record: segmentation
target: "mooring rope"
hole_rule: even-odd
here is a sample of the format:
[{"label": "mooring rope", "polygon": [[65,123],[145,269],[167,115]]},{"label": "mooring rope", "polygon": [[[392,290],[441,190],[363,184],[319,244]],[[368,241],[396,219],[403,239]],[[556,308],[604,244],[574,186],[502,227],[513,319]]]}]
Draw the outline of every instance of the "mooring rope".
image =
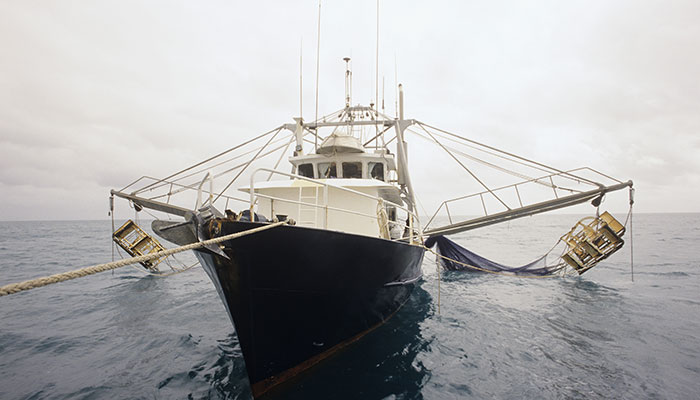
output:
[{"label": "mooring rope", "polygon": [[150,260],[198,248],[212,244],[216,244],[224,241],[238,238],[270,229],[286,224],[286,222],[278,222],[272,224],[207,240],[178,247],[155,253],[130,258],[78,269],[66,272],[7,285],[0,287],[0,297],[40,287],[102,272],[141,262]]}]

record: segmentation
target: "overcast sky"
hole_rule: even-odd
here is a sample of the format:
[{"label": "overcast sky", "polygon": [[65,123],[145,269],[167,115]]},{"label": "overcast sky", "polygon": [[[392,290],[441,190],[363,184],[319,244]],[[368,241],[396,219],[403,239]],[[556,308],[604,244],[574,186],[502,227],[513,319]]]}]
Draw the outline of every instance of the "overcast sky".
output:
[{"label": "overcast sky", "polygon": [[[0,11],[0,220],[85,219],[107,218],[108,189],[121,187],[143,174],[162,176],[290,120],[299,114],[299,53],[303,53],[304,118],[313,119],[318,1],[241,2],[237,1],[0,1]],[[406,90],[406,115],[564,169],[587,165],[624,180],[633,179],[637,188],[637,212],[700,212],[700,1],[386,1],[380,3],[380,81],[385,76],[387,109],[393,114],[395,71]],[[353,57],[353,103],[369,103],[375,96],[376,0],[322,2],[319,113],[343,107],[343,56]],[[451,176],[430,177],[430,165],[411,165],[418,190],[453,183]],[[443,154],[435,154],[435,163],[444,160]],[[625,193],[619,203],[624,210]]]}]

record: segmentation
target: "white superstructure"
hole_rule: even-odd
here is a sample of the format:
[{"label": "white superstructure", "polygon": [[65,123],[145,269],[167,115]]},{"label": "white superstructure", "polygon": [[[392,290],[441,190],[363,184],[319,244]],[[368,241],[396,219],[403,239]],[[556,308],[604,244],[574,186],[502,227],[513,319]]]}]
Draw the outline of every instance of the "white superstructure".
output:
[{"label": "white superstructure", "polygon": [[[289,158],[294,172],[289,179],[257,183],[253,179],[253,188],[257,201],[257,211],[272,218],[292,218],[301,226],[320,228],[376,237],[395,238],[402,236],[404,223],[399,221],[396,205],[404,206],[397,183],[397,175],[395,157],[386,149],[366,149],[357,138],[348,133],[351,129],[337,129],[327,137],[313,154],[296,155]],[[239,189],[250,193],[250,186]]]}]

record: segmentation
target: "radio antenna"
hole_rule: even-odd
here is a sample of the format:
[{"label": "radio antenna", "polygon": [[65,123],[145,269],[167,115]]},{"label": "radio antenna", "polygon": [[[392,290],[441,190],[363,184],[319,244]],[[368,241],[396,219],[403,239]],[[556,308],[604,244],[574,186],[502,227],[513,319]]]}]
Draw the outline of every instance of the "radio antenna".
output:
[{"label": "radio antenna", "polygon": [[377,11],[376,34],[376,57],[375,80],[375,102],[377,103],[379,102],[378,93],[378,79],[379,57],[379,25],[380,21],[379,16],[379,0],[377,0]]},{"label": "radio antenna", "polygon": [[382,99],[381,103],[382,113],[385,114],[385,78],[383,75],[382,82]]},{"label": "radio antenna", "polygon": [[[385,78],[383,75],[382,82],[382,103],[381,101],[382,113],[384,115],[386,115],[385,108]],[[383,131],[381,135],[382,139],[382,147],[386,147],[384,136],[384,135]]]},{"label": "radio antenna", "polygon": [[[378,94],[378,79],[379,57],[379,24],[380,20],[379,15],[379,0],[377,0],[377,12],[376,35],[376,57],[375,80],[375,102],[377,106],[375,110],[378,110],[378,105],[379,101]],[[379,128],[379,126],[375,124],[375,149],[378,148],[378,139],[377,135]]]},{"label": "radio antenna", "polygon": [[395,91],[395,117],[398,118],[398,81],[397,64],[397,60],[396,53],[394,58],[395,64],[395,87],[394,85]]},{"label": "radio antenna", "polygon": [[303,39],[304,38],[300,39],[300,67],[299,71],[300,83],[300,94],[299,92],[300,98],[300,118],[304,119],[303,118]]},{"label": "radio antenna", "polygon": [[[321,0],[319,0],[318,13],[318,20],[317,43],[317,53],[316,76],[316,82],[315,105],[315,122],[318,122],[318,107],[319,85],[319,80],[320,58],[320,46],[321,24]],[[316,127],[314,143],[314,149],[317,150],[318,148],[318,132]]]},{"label": "radio antenna", "polygon": [[345,98],[346,108],[350,107],[351,103],[352,91],[352,73],[350,69],[349,63],[352,58],[346,57],[342,59],[346,62],[345,83]]}]

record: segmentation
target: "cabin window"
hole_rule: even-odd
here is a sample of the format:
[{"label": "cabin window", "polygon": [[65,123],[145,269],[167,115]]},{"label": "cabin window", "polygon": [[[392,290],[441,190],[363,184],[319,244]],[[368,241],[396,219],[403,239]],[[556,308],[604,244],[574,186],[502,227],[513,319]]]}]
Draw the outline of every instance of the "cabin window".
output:
[{"label": "cabin window", "polygon": [[305,163],[307,164],[303,164],[299,165],[298,170],[298,175],[305,177],[312,178],[314,178],[313,169],[313,164],[309,163]]},{"label": "cabin window", "polygon": [[337,173],[336,164],[335,162],[331,162],[329,163],[320,163],[318,164],[318,168],[319,178],[337,178]]},{"label": "cabin window", "polygon": [[358,162],[342,162],[343,174],[343,178],[362,178],[362,163]]},{"label": "cabin window", "polygon": [[384,164],[382,163],[370,162],[368,165],[371,179],[372,178],[377,179],[383,181],[384,181]]}]

